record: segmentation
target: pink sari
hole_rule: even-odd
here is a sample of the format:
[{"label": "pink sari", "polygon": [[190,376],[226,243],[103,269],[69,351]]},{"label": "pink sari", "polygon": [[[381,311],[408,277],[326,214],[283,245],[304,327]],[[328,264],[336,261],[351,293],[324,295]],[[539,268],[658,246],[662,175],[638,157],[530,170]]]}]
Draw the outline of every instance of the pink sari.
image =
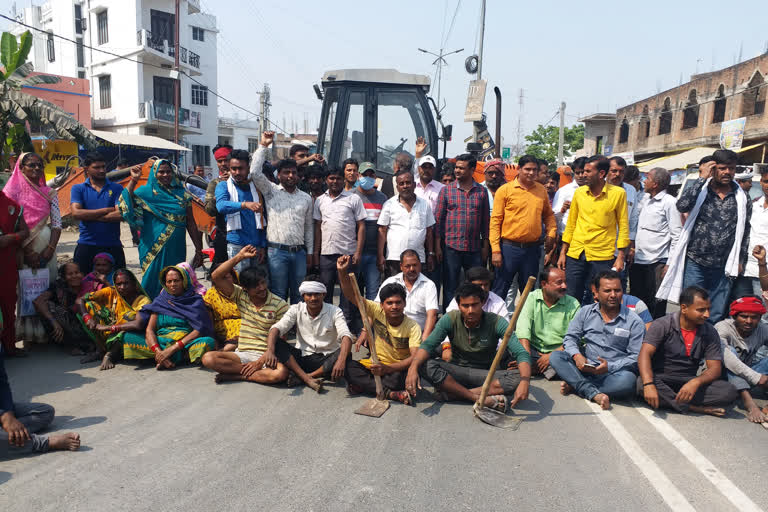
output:
[{"label": "pink sari", "polygon": [[27,153],[23,153],[18,158],[11,177],[2,190],[5,194],[23,207],[23,217],[31,231],[30,241],[37,234],[45,223],[51,211],[51,204],[56,191],[46,186],[43,173],[38,183],[33,183],[21,172],[21,163]]}]

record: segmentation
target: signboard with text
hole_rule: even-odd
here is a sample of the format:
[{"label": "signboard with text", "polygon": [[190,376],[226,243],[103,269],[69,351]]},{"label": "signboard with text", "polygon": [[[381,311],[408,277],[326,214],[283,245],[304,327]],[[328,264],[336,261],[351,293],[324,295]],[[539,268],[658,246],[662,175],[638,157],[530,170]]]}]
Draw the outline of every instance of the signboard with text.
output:
[{"label": "signboard with text", "polygon": [[720,145],[721,149],[736,150],[741,149],[743,141],[746,117],[742,117],[734,120],[726,121],[722,122],[721,126],[720,141]]},{"label": "signboard with text", "polygon": [[484,80],[472,80],[470,82],[464,120],[465,122],[480,121],[482,118],[487,82]]}]

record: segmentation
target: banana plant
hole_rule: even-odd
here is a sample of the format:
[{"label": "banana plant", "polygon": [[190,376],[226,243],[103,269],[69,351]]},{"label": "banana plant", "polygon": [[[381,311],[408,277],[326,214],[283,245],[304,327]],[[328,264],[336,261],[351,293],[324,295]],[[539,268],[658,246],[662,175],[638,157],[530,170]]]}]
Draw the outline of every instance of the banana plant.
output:
[{"label": "banana plant", "polygon": [[22,87],[43,84],[52,84],[60,82],[60,78],[48,75],[29,75],[33,70],[33,64],[26,61],[32,45],[32,36],[28,30],[20,36],[18,41],[12,33],[4,32],[0,38],[0,106],[0,165],[2,169],[7,168],[10,154],[34,150],[28,129],[32,126],[50,140],[76,140],[80,145],[91,147],[97,144],[95,137],[81,124],[69,114],[54,104],[23,92]]}]

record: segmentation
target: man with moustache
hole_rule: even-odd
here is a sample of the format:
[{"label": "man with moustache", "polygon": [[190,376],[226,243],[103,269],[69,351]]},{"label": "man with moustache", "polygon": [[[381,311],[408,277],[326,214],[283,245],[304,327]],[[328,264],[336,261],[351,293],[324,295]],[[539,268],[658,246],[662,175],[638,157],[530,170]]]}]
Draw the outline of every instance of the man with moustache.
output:
[{"label": "man with moustache", "polygon": [[218,170],[218,177],[210,181],[207,187],[204,201],[206,212],[215,218],[216,234],[213,243],[215,254],[212,262],[214,266],[227,260],[226,225],[226,219],[224,215],[220,214],[216,208],[216,200],[215,196],[216,186],[222,181],[226,181],[229,177],[229,155],[232,151],[232,146],[228,145],[218,145],[213,148],[214,158],[216,162]]}]

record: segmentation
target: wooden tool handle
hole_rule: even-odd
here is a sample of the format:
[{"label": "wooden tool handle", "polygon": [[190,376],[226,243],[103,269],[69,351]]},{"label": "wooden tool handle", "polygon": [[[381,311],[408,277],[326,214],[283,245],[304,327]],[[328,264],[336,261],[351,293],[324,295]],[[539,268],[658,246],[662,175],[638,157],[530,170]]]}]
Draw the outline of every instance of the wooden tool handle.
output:
[{"label": "wooden tool handle", "polygon": [[[349,277],[352,283],[356,301],[361,318],[369,340],[368,344],[370,352],[370,358],[373,363],[377,365],[380,364],[376,351],[375,342],[375,335],[369,321],[364,300],[360,293],[358,284],[354,273],[348,273]],[[381,400],[386,399],[383,395],[383,387],[381,377],[375,374],[374,376],[377,398]]]},{"label": "wooden tool handle", "polygon": [[526,300],[536,281],[536,277],[530,276],[527,282],[520,300],[516,308],[512,318],[508,325],[493,361],[488,374],[482,387],[480,396],[477,403],[478,407],[483,407],[486,399],[489,388],[496,370],[499,364],[503,354],[507,347],[508,341],[515,329],[516,323],[524,305]]}]

